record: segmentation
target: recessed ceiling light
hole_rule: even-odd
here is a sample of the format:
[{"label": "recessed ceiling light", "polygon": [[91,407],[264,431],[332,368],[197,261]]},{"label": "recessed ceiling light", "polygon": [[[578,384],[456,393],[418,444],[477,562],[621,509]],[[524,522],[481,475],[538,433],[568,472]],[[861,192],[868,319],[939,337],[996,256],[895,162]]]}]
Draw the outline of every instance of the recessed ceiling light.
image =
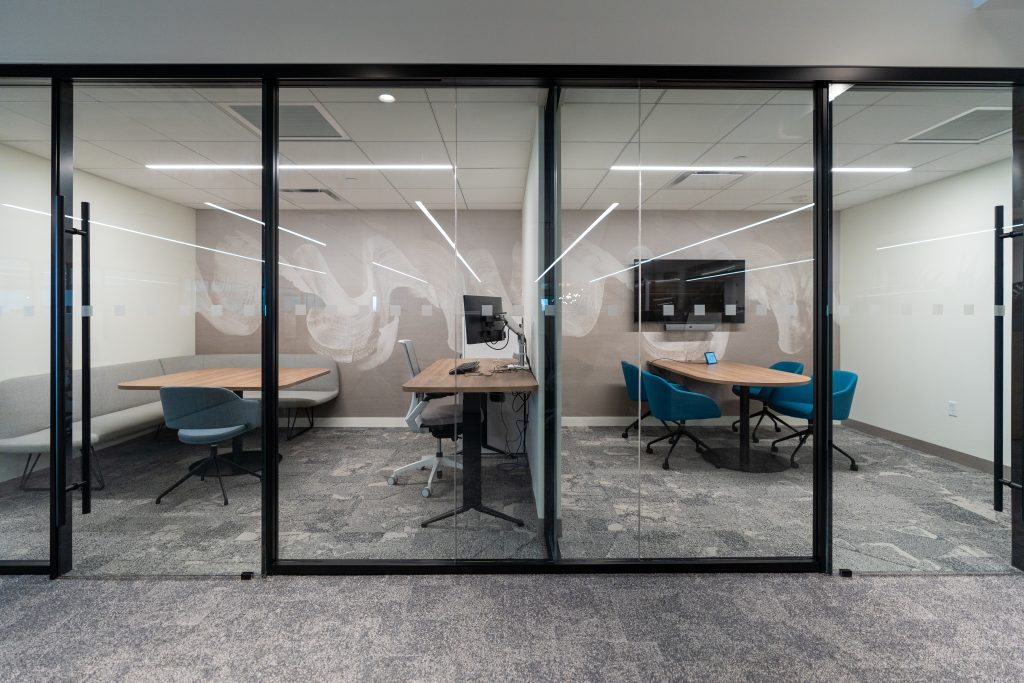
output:
[{"label": "recessed ceiling light", "polygon": [[378,96],[378,100],[383,103],[393,103],[397,100],[394,95],[387,93],[382,93]]}]

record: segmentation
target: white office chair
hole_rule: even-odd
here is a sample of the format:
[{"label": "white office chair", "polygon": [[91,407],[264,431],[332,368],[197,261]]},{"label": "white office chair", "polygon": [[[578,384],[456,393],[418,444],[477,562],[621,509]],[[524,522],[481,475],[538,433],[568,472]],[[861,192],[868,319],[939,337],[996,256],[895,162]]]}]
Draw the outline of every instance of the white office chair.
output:
[{"label": "white office chair", "polygon": [[[387,480],[388,485],[396,485],[398,476],[412,470],[431,469],[426,485],[421,491],[422,497],[429,498],[432,494],[432,486],[435,479],[442,479],[442,466],[458,469],[462,469],[462,465],[453,458],[443,456],[442,439],[449,438],[455,443],[461,433],[462,421],[462,407],[453,394],[425,394],[417,393],[412,395],[408,412],[405,419],[411,430],[419,432],[430,432],[437,440],[437,450],[435,455],[422,458],[418,461],[395,469]],[[412,340],[398,340],[405,350],[410,379],[421,373]]]}]

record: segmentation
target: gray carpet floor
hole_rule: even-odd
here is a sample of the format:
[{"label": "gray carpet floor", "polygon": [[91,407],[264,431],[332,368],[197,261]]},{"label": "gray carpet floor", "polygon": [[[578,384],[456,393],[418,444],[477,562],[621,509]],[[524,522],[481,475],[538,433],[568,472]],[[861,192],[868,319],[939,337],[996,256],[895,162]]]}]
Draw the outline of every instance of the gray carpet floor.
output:
[{"label": "gray carpet floor", "polygon": [[1024,576],[923,576],[834,578],[817,575],[533,575],[529,576],[338,577],[276,578],[243,582],[236,579],[48,580],[35,577],[0,578],[0,681],[388,681],[1018,681],[1024,679]]},{"label": "gray carpet floor", "polygon": [[[800,468],[773,474],[751,474],[715,469],[687,446],[676,449],[668,472],[660,468],[666,445],[647,455],[616,428],[565,428],[562,446],[563,556],[575,558],[753,556],[810,555],[811,543],[811,469],[806,445]],[[384,482],[390,470],[433,451],[432,440],[401,429],[316,429],[281,447],[281,557],[302,559],[473,558],[542,558],[529,472],[518,459],[485,457],[483,497],[489,505],[525,520],[522,529],[472,511],[424,530],[418,523],[457,505],[461,488],[450,475],[436,485],[431,499],[419,495],[426,472],[407,474],[396,487]],[[851,473],[842,457],[835,460],[835,566],[861,571],[1010,572],[1010,515],[990,510],[991,483],[985,474],[848,428],[839,428],[835,439],[859,459],[861,471]],[[94,495],[94,513],[85,517],[75,512],[75,574],[105,576],[165,574],[231,574],[259,570],[259,481],[246,476],[225,479],[231,504],[223,507],[216,480],[191,480],[156,506],[152,500],[203,453],[164,434],[161,440],[139,439],[100,454],[109,485]],[[0,485],[0,559],[45,558],[47,533],[46,493],[20,492],[11,481]],[[726,429],[695,429],[711,445],[732,445],[736,437]],[[659,432],[645,427],[644,440]]]}]

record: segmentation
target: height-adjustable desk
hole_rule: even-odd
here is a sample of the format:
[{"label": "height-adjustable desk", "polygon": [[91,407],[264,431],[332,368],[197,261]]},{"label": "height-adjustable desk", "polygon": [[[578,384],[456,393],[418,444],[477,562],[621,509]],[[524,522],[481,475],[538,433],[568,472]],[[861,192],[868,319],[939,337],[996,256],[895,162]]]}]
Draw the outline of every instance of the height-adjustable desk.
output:
[{"label": "height-adjustable desk", "polygon": [[[532,372],[528,370],[520,370],[495,372],[495,369],[514,362],[510,359],[455,359],[451,358],[437,360],[403,385],[403,390],[412,393],[445,393],[462,395],[463,415],[463,480],[462,505],[443,514],[421,523],[422,528],[443,519],[471,510],[475,510],[523,526],[523,521],[488,507],[482,503],[481,451],[484,439],[482,421],[483,407],[488,393],[531,393],[537,390],[538,384]],[[453,375],[448,372],[456,365],[475,360],[481,364],[476,374]]]}]

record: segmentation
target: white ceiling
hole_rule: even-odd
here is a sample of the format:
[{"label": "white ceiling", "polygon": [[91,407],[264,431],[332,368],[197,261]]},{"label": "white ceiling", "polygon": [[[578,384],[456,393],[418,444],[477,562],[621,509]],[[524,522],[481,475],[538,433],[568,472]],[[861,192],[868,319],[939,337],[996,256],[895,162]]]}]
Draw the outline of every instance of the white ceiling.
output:
[{"label": "white ceiling", "polygon": [[[614,201],[635,209],[641,196],[646,209],[785,210],[810,202],[810,175],[797,173],[746,173],[729,183],[693,178],[672,186],[676,172],[611,172],[611,164],[678,165],[811,166],[811,95],[806,91],[567,89],[561,113],[562,198],[563,208],[602,210]],[[450,171],[281,171],[282,189],[329,189],[342,198],[340,202],[320,194],[282,193],[282,209],[406,209],[419,199],[431,208],[521,209],[541,90],[526,88],[486,89],[390,89],[398,101],[389,105],[377,101],[381,88],[283,88],[282,102],[320,103],[351,137],[350,141],[282,141],[282,163],[458,164],[457,190]],[[75,89],[76,168],[196,208],[210,201],[236,210],[260,208],[260,172],[204,171],[160,172],[144,168],[146,163],[260,163],[259,136],[224,110],[226,104],[259,102],[259,88],[82,85]],[[1010,106],[1010,90],[947,90],[878,91],[853,88],[834,101],[836,166],[911,166],[907,174],[847,174],[834,176],[835,206],[840,209],[1010,157],[1009,134],[978,144],[930,144],[897,142],[976,106]],[[49,147],[49,92],[47,88],[0,87],[0,142],[46,157]]]}]

